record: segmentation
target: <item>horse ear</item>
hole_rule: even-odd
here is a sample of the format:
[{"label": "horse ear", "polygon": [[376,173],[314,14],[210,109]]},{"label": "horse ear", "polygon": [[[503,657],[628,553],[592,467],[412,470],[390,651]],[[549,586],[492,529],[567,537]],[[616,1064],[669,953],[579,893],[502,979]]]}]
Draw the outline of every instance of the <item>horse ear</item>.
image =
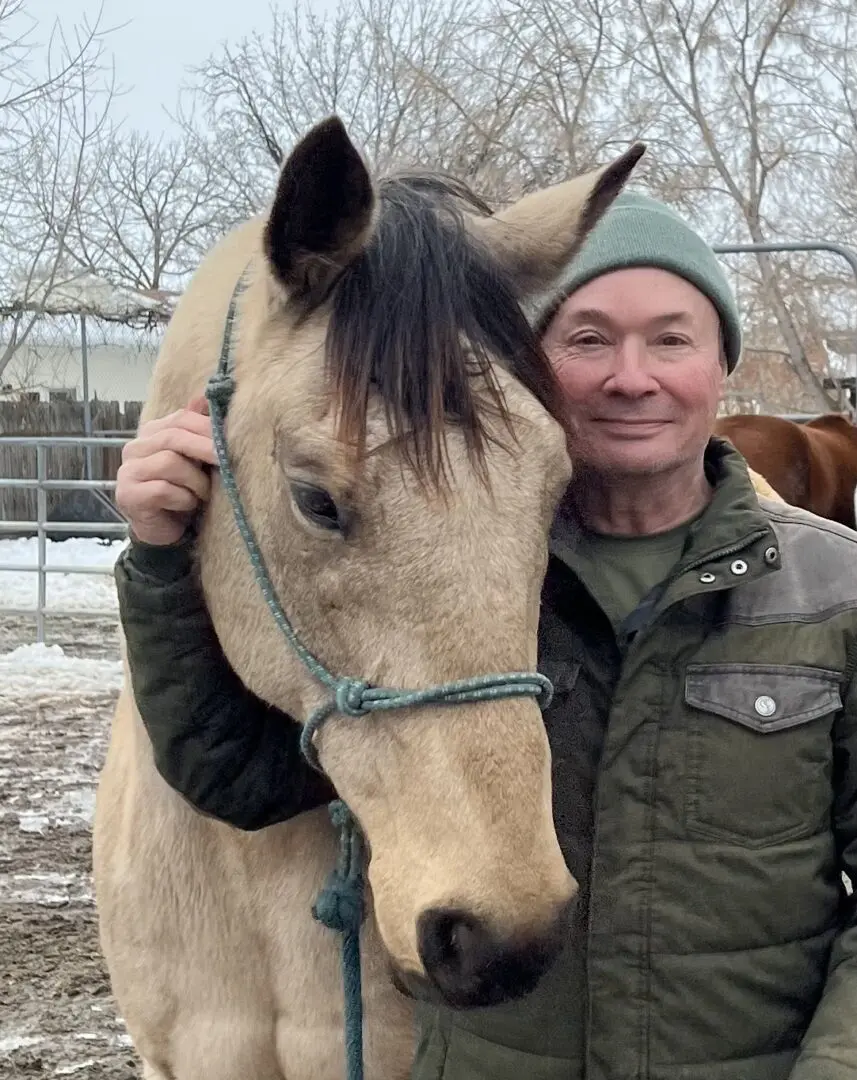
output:
[{"label": "horse ear", "polygon": [[371,235],[376,199],[369,173],[339,118],[334,116],[322,121],[307,134],[294,149],[283,166],[264,233],[264,250],[273,273],[294,298],[310,303],[321,299],[338,275],[360,254]]},{"label": "horse ear", "polygon": [[473,225],[496,257],[510,272],[521,297],[528,297],[548,287],[578,252],[587,236],[621,191],[647,147],[636,142],[629,150],[608,165],[579,177],[527,195],[490,218],[473,218]]}]

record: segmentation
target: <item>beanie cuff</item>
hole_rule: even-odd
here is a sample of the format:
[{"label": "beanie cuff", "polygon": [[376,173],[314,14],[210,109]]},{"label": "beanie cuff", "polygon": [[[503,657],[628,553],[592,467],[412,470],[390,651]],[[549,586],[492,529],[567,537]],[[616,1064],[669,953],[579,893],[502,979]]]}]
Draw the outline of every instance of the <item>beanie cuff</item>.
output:
[{"label": "beanie cuff", "polygon": [[560,306],[571,293],[598,277],[618,270],[642,267],[662,269],[688,281],[712,302],[720,318],[728,372],[734,370],[742,351],[742,335],[737,304],[721,264],[711,247],[672,210],[648,197],[634,193],[624,193],[616,201],[586,240],[577,257],[550,288],[524,305],[525,311],[536,331],[541,334]]}]

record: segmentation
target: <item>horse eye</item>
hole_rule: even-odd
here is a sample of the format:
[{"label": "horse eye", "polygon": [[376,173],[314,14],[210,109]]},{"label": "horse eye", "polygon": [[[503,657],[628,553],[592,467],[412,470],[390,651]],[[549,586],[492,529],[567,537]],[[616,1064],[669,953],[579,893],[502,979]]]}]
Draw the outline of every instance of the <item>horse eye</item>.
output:
[{"label": "horse eye", "polygon": [[338,509],[334,500],[327,492],[320,488],[308,484],[294,482],[291,486],[291,492],[296,506],[303,516],[312,523],[327,530],[341,530],[342,526]]}]

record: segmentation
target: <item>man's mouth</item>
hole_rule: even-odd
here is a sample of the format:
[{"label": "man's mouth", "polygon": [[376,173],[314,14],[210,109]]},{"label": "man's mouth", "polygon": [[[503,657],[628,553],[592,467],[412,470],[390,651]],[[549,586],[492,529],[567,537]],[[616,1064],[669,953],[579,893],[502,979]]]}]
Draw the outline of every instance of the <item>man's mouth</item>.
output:
[{"label": "man's mouth", "polygon": [[648,427],[661,426],[671,421],[660,419],[618,418],[604,417],[593,417],[595,422],[603,424],[618,425],[630,427],[638,427],[643,428]]}]

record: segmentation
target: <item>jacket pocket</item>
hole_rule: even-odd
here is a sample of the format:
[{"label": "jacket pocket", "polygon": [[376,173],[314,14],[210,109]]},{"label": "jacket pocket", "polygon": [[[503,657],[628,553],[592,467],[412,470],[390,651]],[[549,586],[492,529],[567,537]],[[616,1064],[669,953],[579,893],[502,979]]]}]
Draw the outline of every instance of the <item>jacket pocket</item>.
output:
[{"label": "jacket pocket", "polygon": [[686,673],[684,699],[688,715],[685,817],[689,834],[751,847],[762,847],[812,835],[828,825],[832,798],[832,722],[842,706],[839,686],[841,675],[836,671],[789,665],[722,664],[689,666]]}]

